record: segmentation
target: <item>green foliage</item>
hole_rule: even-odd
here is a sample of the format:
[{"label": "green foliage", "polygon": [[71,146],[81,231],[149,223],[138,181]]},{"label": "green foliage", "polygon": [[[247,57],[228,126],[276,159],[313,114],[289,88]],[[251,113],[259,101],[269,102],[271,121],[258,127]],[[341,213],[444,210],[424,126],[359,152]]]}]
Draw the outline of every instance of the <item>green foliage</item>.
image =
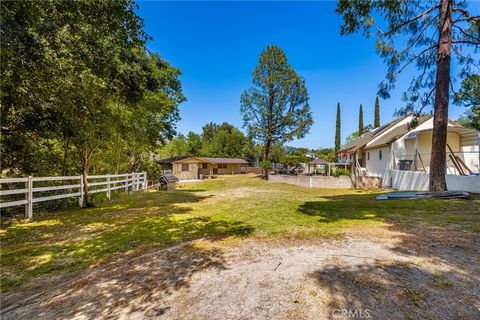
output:
[{"label": "green foliage", "polygon": [[305,136],[313,122],[312,116],[308,102],[308,94],[304,79],[296,73],[288,63],[284,52],[278,47],[270,45],[261,53],[258,63],[253,73],[252,86],[241,95],[241,106],[240,110],[249,135],[263,144],[264,148],[263,160],[268,160],[271,144],[276,142],[281,143]]},{"label": "green foliage", "polygon": [[[418,227],[418,224],[449,230],[454,230],[479,232],[480,197],[473,197],[469,202],[462,199],[438,200],[394,201],[380,202],[376,200],[377,193],[362,190],[334,189],[311,189],[282,184],[268,183],[250,175],[239,175],[206,181],[196,184],[186,184],[173,192],[145,192],[122,196],[116,199],[98,204],[99,208],[73,209],[35,214],[33,221],[27,223],[23,220],[8,221],[2,218],[0,237],[2,245],[0,264],[2,271],[1,291],[20,292],[18,285],[24,284],[29,285],[39,277],[48,278],[75,270],[83,269],[113,256],[148,248],[165,248],[176,244],[201,238],[217,240],[227,236],[242,237],[248,236],[266,238],[282,236],[288,238],[332,238],[346,236],[351,228],[377,227],[387,225],[392,228]],[[226,194],[242,194],[242,197],[225,197]]]},{"label": "green foliage", "polygon": [[373,123],[374,128],[376,128],[380,127],[380,109],[379,98],[377,95],[375,101],[374,118],[374,125]]},{"label": "green foliage", "polygon": [[[422,111],[425,106],[433,105],[434,99],[438,45],[438,29],[443,23],[440,19],[440,6],[438,1],[358,1],[340,0],[337,5],[336,12],[342,16],[344,22],[340,30],[342,35],[352,34],[361,31],[367,36],[376,35],[376,50],[388,66],[385,82],[380,83],[378,93],[383,99],[390,96],[389,92],[395,88],[396,80],[405,68],[415,65],[420,71],[418,75],[413,78],[407,91],[404,96],[406,105],[397,112],[403,115],[415,111]],[[480,47],[480,28],[478,20],[478,14],[472,14],[468,9],[468,2],[459,0],[450,1],[452,12],[452,49],[451,53],[458,68],[460,77],[467,76],[480,66],[480,61],[473,53],[477,53]]]},{"label": "green foliage", "polygon": [[364,128],[363,115],[363,108],[362,104],[360,104],[359,113],[359,124],[358,131],[360,137],[364,132]]},{"label": "green foliage", "polygon": [[264,171],[268,171],[267,172],[272,170],[273,168],[272,162],[268,160],[264,160],[260,162],[260,169],[261,167]]},{"label": "green foliage", "polygon": [[332,172],[332,176],[336,177],[343,176],[351,176],[351,174],[350,170],[346,169],[338,168]]},{"label": "green foliage", "polygon": [[167,63],[156,54],[147,52],[145,45],[148,37],[143,30],[143,21],[135,13],[136,4],[130,0],[108,1],[67,1],[54,0],[49,2],[14,1],[1,3],[1,65],[2,71],[1,82],[2,152],[1,165],[4,170],[3,174],[16,175],[50,175],[148,170],[150,166],[150,152],[159,144],[175,135],[174,124],[179,118],[178,105],[184,100],[179,79],[180,71]]},{"label": "green foliage", "polygon": [[190,131],[187,136],[180,134],[176,137],[157,150],[157,155],[161,158],[165,158],[184,155],[214,157],[231,157],[242,158],[254,163],[260,157],[261,153],[260,147],[254,144],[252,140],[248,137],[239,129],[228,123],[225,122],[221,124],[209,123],[202,127],[202,134],[198,134]]},{"label": "green foliage", "polygon": [[340,107],[340,103],[337,104],[336,121],[335,142],[335,154],[340,149],[341,145],[341,122]]},{"label": "green foliage", "polygon": [[201,154],[205,156],[218,157],[236,157],[238,158],[247,157],[249,144],[249,140],[239,129],[225,122],[220,125],[212,123],[208,124],[202,128],[204,133],[202,134],[203,140]]},{"label": "green foliage", "polygon": [[[347,136],[345,140],[346,140],[345,143],[347,144],[351,142],[357,138],[361,136],[362,135],[358,132],[360,131],[354,131]],[[374,127],[370,124],[367,124],[369,125],[363,127],[363,133],[371,131],[373,128]]]},{"label": "green foliage", "polygon": [[322,149],[316,150],[316,153],[319,157],[320,158],[329,162],[336,162],[336,152],[334,148],[324,148]]},{"label": "green foliage", "polygon": [[459,119],[459,123],[467,127],[476,129],[480,131],[480,75],[476,74],[466,78],[462,81],[462,85],[460,90],[454,97],[456,104],[463,105],[468,108],[464,115]]}]

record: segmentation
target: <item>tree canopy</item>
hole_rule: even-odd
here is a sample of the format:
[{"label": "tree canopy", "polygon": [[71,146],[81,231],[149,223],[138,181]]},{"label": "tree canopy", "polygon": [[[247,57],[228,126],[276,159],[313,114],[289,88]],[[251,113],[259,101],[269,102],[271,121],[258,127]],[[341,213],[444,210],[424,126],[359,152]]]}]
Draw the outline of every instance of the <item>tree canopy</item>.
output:
[{"label": "tree canopy", "polygon": [[252,139],[246,136],[241,130],[230,124],[225,122],[220,125],[212,122],[203,126],[201,135],[190,131],[186,136],[180,134],[165,145],[157,150],[157,155],[161,158],[188,155],[195,156],[218,157],[231,157],[242,158],[252,162],[256,162],[260,156],[260,152]]},{"label": "tree canopy", "polygon": [[453,91],[453,79],[450,68],[452,58],[457,62],[460,78],[467,76],[480,66],[480,60],[473,55],[480,49],[480,15],[471,13],[468,9],[466,1],[459,0],[411,1],[400,0],[386,1],[357,1],[339,0],[336,11],[343,17],[344,23],[340,30],[341,34],[349,34],[361,31],[369,37],[374,29],[376,36],[376,49],[388,66],[386,78],[379,86],[379,95],[383,98],[389,98],[389,92],[395,88],[396,80],[405,69],[414,66],[420,71],[413,78],[404,96],[405,104],[398,112],[403,114],[413,112],[420,114],[425,106],[434,105],[434,122],[430,168],[430,191],[446,191],[445,173],[446,151],[445,153],[448,119],[448,107],[450,98],[450,91]]},{"label": "tree canopy", "polygon": [[303,138],[313,123],[312,116],[308,102],[308,94],[304,79],[296,73],[288,63],[286,55],[278,46],[269,45],[261,54],[257,65],[253,73],[252,86],[241,94],[241,112],[245,126],[250,136],[263,145],[263,160],[269,160],[270,147],[274,143],[283,143],[296,138]]},{"label": "tree canopy", "polygon": [[465,78],[462,82],[461,88],[458,93],[454,97],[456,103],[464,106],[468,109],[462,117],[461,117],[460,121],[464,126],[480,130],[480,74],[476,74]]},{"label": "tree canopy", "polygon": [[[136,4],[130,0],[108,1],[68,1],[55,0],[47,2],[9,1],[1,3],[1,54],[2,156],[1,163],[4,174],[33,175],[81,174],[85,177],[91,173],[146,170],[150,152],[159,143],[175,135],[175,122],[179,119],[178,106],[184,100],[179,79],[180,71],[169,64],[158,55],[147,51],[145,44],[150,39],[143,29],[143,20],[135,14]],[[85,182],[85,191],[88,196],[88,187]]]}]

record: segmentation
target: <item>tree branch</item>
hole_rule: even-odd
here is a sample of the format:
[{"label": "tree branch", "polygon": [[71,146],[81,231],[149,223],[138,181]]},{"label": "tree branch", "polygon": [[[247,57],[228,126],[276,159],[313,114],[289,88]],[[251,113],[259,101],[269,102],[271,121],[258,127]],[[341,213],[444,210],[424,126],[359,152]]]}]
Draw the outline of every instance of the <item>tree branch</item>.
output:
[{"label": "tree branch", "polygon": [[418,58],[422,55],[428,51],[432,49],[437,49],[437,44],[430,46],[423,50],[418,54],[413,57],[405,64],[401,67],[401,69],[396,72],[396,75],[400,74],[407,66]]},{"label": "tree branch", "polygon": [[480,19],[480,16],[471,16],[464,18],[460,18],[452,21],[452,23],[460,22],[465,21],[476,20]]},{"label": "tree branch", "polygon": [[435,90],[435,86],[434,86],[427,95],[426,99],[424,100],[420,109],[416,113],[415,118],[418,118],[425,107],[428,103],[429,99],[430,99],[432,94]]},{"label": "tree branch", "polygon": [[480,41],[475,41],[469,40],[463,39],[465,40],[457,40],[450,42],[453,44],[457,44],[455,43],[462,44],[467,44],[476,45],[480,45]]},{"label": "tree branch", "polygon": [[381,34],[384,36],[387,36],[395,32],[399,29],[406,25],[427,15],[434,10],[440,7],[437,5],[433,7],[416,16],[403,22],[398,24],[395,26],[390,30],[385,33]]},{"label": "tree branch", "polygon": [[460,30],[462,34],[463,33],[466,36],[471,38],[480,42],[480,38],[478,38],[472,35],[473,34],[468,34],[468,33],[464,31],[464,29],[456,25],[454,25],[452,26]]},{"label": "tree branch", "polygon": [[[425,31],[439,15],[436,15],[431,21],[427,23],[424,27],[419,33],[417,38],[407,47],[399,54],[402,55],[404,54],[412,48],[418,41],[421,37]],[[434,38],[438,30],[439,29],[435,29],[435,31],[433,35],[429,38]]]}]

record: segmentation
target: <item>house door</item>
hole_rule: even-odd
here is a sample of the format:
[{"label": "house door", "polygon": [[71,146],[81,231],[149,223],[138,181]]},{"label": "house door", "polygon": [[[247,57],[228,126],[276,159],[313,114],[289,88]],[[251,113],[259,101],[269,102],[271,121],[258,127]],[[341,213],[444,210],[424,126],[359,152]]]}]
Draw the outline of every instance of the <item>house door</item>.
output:
[{"label": "house door", "polygon": [[213,168],[213,174],[216,175],[218,174],[218,168]]}]

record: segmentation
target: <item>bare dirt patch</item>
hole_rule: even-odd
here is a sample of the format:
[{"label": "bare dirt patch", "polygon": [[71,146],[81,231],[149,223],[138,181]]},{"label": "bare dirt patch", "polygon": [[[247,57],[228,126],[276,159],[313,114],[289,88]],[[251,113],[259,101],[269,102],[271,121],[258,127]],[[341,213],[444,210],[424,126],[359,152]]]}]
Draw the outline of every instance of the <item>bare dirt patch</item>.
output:
[{"label": "bare dirt patch", "polygon": [[[7,303],[19,305],[3,315],[4,319],[22,318],[103,319],[142,319],[146,318],[173,319],[342,319],[351,318],[390,319],[423,318],[446,319],[472,319],[480,317],[480,254],[478,234],[434,229],[394,230],[385,227],[347,233],[346,239],[309,241],[277,239],[273,240],[223,240],[218,242],[203,240],[187,243],[164,250],[137,251],[111,260],[70,276],[70,280],[66,282],[66,277],[53,281],[33,284],[5,297]],[[25,296],[34,296],[29,302],[18,302]]]}]

